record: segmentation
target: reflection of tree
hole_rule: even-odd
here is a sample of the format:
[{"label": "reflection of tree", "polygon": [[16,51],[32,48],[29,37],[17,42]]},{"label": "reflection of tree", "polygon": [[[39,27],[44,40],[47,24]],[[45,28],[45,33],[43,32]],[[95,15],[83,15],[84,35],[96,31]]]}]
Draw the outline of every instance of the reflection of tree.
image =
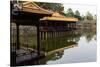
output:
[{"label": "reflection of tree", "polygon": [[96,33],[95,31],[91,30],[84,30],[83,33],[83,37],[84,35],[89,43],[93,37]]},{"label": "reflection of tree", "polygon": [[49,60],[56,60],[61,58],[64,52],[64,50],[60,51],[58,51],[52,54],[48,55],[44,58],[41,60],[39,60],[40,64],[47,64],[45,63]]},{"label": "reflection of tree", "polygon": [[60,59],[64,53],[63,54],[64,50],[60,51],[59,51],[54,54],[56,55],[55,58],[51,59],[53,60]]},{"label": "reflection of tree", "polygon": [[67,35],[66,36],[67,40],[69,41],[76,42],[76,44],[79,40],[81,35],[81,31],[75,31],[77,30],[73,31],[73,34],[71,33]]}]

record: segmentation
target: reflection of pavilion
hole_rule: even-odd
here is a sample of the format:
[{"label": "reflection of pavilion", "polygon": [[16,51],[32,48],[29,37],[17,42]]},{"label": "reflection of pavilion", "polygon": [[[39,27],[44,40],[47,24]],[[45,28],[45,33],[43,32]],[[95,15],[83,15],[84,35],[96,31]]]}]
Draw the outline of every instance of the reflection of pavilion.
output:
[{"label": "reflection of pavilion", "polygon": [[[45,50],[44,49],[45,53],[46,57],[42,60],[36,61],[39,62],[41,64],[48,64],[45,62],[52,60],[57,60],[61,59],[64,53],[64,50],[67,49],[78,47],[77,41],[78,43],[79,40],[81,35],[81,31],[77,30],[79,31],[71,31],[67,33],[70,33],[65,35],[67,36],[61,37],[55,37],[49,38],[49,37],[45,39],[42,39],[42,43],[44,44],[40,44],[42,45],[41,48],[46,47],[44,48]],[[74,41],[74,39],[75,39],[75,40]],[[46,42],[44,42],[44,41],[45,41]],[[51,47],[52,47],[52,48],[51,49]]]},{"label": "reflection of pavilion", "polygon": [[[77,44],[71,44],[73,45],[63,47],[58,49],[53,50],[46,53],[44,54],[49,55],[55,53],[61,54],[61,52],[63,52],[65,48],[66,49],[72,48],[77,46]],[[64,53],[62,53],[62,54],[63,54]]]},{"label": "reflection of pavilion", "polygon": [[[22,3],[22,6],[17,6],[19,5],[15,6],[12,0],[11,3],[11,23],[15,23],[16,25],[16,43],[13,48],[12,46],[11,49],[11,65],[15,65],[19,64],[19,65],[23,62],[34,59],[37,59],[41,57],[41,56],[45,56],[44,55],[43,53],[45,52],[40,51],[40,38],[42,35],[47,36],[47,34],[44,34],[48,32],[48,31],[52,33],[53,37],[54,36],[58,34],[58,35],[62,35],[66,34],[61,31],[66,31],[75,29],[76,23],[78,20],[76,18],[72,18],[58,17],[53,14],[53,12],[46,10],[42,8],[41,8],[34,3],[32,2],[28,2]],[[19,36],[20,31],[19,27],[22,25],[23,26],[35,26],[37,29],[37,45],[36,43],[37,48],[36,49],[32,48],[30,49],[26,49],[26,47],[24,48],[20,47],[22,46],[20,43],[20,34]],[[15,11],[14,9],[16,8],[17,10]],[[24,64],[26,63],[22,64],[22,65],[26,65]],[[58,14],[59,16],[59,13],[55,13]],[[50,17],[51,16],[53,17]],[[59,33],[56,33],[57,32]],[[42,48],[42,45],[41,46]]]},{"label": "reflection of pavilion", "polygon": [[68,36],[70,35],[63,37],[58,37],[48,38],[40,40],[41,49],[40,47],[40,49],[44,51],[46,55],[47,55],[57,52],[61,51],[65,49],[73,48],[73,47],[77,46],[77,40],[79,40],[79,36],[81,35],[74,36],[76,35],[72,36]]},{"label": "reflection of pavilion", "polygon": [[[71,45],[73,44],[68,45],[70,46],[62,46],[62,48],[60,48],[53,50],[50,51],[45,53],[46,55],[45,59],[44,57],[43,60],[38,60],[36,61],[40,63],[38,64],[46,64],[47,61],[52,60],[57,60],[61,58],[62,58],[63,54],[64,54],[64,50],[67,49],[73,48],[79,46],[76,44]],[[56,45],[57,47],[57,44]]]}]

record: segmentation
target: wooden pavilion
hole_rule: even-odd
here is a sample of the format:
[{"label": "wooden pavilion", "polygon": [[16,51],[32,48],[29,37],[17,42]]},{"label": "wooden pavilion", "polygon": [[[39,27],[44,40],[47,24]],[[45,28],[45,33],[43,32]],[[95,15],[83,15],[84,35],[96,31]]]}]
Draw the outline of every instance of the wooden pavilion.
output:
[{"label": "wooden pavilion", "polygon": [[[59,12],[54,12],[51,17],[44,17],[41,19],[39,19],[43,22],[41,23],[45,23],[45,26],[60,26],[58,27],[63,26],[67,29],[69,28],[67,27],[74,28],[76,27],[76,22],[78,22],[78,19],[73,17],[65,17],[58,13]],[[62,32],[64,30],[63,28]]]},{"label": "wooden pavilion", "polygon": [[[76,30],[76,22],[78,22],[78,19],[73,17],[67,17],[63,16],[57,12],[55,12],[51,15],[53,16],[48,17],[50,16],[43,17],[41,20],[40,18],[41,22],[40,27],[41,25],[40,30],[40,37],[43,38],[47,38],[49,36],[53,37],[54,36],[61,36],[67,34],[63,32],[69,31]],[[48,33],[48,32],[52,34],[50,36]]]},{"label": "wooden pavilion", "polygon": [[[39,42],[40,44],[39,40],[40,42],[39,37],[39,29],[40,23],[39,19],[44,17],[47,16],[51,16],[52,14],[52,12],[44,9],[40,7],[33,2],[26,2],[22,3],[19,5],[17,4],[16,6],[15,3],[14,4],[12,0],[10,4],[11,6],[11,23],[15,23],[16,24],[17,36],[16,35],[17,39],[16,37],[17,40],[15,48],[15,50],[12,50],[11,48],[11,65],[16,65],[22,62],[27,60],[31,60],[33,57],[33,59],[38,57],[39,55],[40,57],[40,45]],[[19,37],[19,27],[20,25],[27,26],[36,26],[37,28],[37,52],[36,50],[37,54],[35,52],[35,56],[34,54],[32,55],[32,51],[26,55],[24,55],[28,52],[26,51],[22,51],[20,47],[20,43],[19,40],[20,42]],[[23,56],[20,56],[20,54],[24,54]],[[18,55],[19,53],[19,56],[16,55]],[[32,56],[29,55],[31,54]]]},{"label": "wooden pavilion", "polygon": [[[19,5],[15,3],[14,4],[11,0],[10,6],[11,4],[11,23],[15,23],[16,25],[17,34],[16,37],[17,41],[16,39],[16,44],[15,48],[17,49],[13,50],[11,48],[11,64],[14,65],[21,64],[21,62],[23,62],[27,60],[30,60],[35,58],[39,58],[40,55],[41,57],[40,46],[40,37],[41,37],[43,33],[41,32],[45,32],[44,33],[49,31],[53,32],[59,32],[66,31],[70,29],[70,30],[74,29],[74,26],[76,26],[76,22],[79,20],[76,18],[70,18],[72,17],[67,18],[63,16],[56,12],[52,12],[44,9],[40,7],[36,4],[33,2],[24,2],[19,4]],[[35,55],[33,51],[31,51],[27,53],[27,51],[22,51],[21,48],[19,37],[19,32],[20,34],[19,29],[20,31],[19,27],[20,25],[25,26],[36,26],[37,28],[37,49]],[[23,56],[20,56],[20,54],[23,54]],[[57,33],[60,35],[62,34]],[[55,33],[53,34],[57,35]],[[62,35],[64,35],[63,33]]]}]

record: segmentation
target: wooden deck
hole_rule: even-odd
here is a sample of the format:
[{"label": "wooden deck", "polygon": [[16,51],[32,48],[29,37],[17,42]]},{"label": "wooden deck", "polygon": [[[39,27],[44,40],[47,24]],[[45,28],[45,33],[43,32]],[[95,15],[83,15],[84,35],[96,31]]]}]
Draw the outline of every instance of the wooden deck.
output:
[{"label": "wooden deck", "polygon": [[31,64],[28,62],[33,61],[34,61],[41,58],[45,57],[45,54],[42,52],[41,51],[39,56],[38,53],[35,51],[28,50],[22,49],[18,49],[20,50],[16,50],[16,52],[13,52],[11,53],[13,57],[11,57],[11,66],[22,66],[28,64],[26,65]]}]

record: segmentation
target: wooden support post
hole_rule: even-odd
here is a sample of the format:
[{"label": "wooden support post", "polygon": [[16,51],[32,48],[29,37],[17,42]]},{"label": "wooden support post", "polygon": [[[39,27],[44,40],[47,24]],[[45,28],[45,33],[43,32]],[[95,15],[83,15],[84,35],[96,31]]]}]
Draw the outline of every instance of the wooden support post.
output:
[{"label": "wooden support post", "polygon": [[59,38],[60,36],[60,31],[59,33]]},{"label": "wooden support post", "polygon": [[17,34],[17,39],[16,44],[17,42],[16,46],[16,49],[20,49],[19,37],[19,24],[16,24]]},{"label": "wooden support post", "polygon": [[71,23],[71,28],[73,31],[73,23]]},{"label": "wooden support post", "polygon": [[62,35],[60,30],[60,32],[60,38]]},{"label": "wooden support post", "polygon": [[71,27],[73,31],[73,23],[71,23]]},{"label": "wooden support post", "polygon": [[72,24],[70,22],[70,28],[72,31]]},{"label": "wooden support post", "polygon": [[61,32],[59,30],[59,38],[61,36]]},{"label": "wooden support post", "polygon": [[61,32],[61,38],[62,36],[62,30]]},{"label": "wooden support post", "polygon": [[54,35],[56,38],[56,32],[55,30]]},{"label": "wooden support post", "polygon": [[57,30],[56,32],[56,38],[57,36]]},{"label": "wooden support post", "polygon": [[64,35],[64,30],[63,32],[63,37]]},{"label": "wooden support post", "polygon": [[54,30],[52,33],[53,39],[54,37]]},{"label": "wooden support post", "polygon": [[51,32],[47,33],[49,34],[49,38],[51,38]]},{"label": "wooden support post", "polygon": [[74,25],[74,29],[76,30],[76,22]]},{"label": "wooden support post", "polygon": [[39,30],[40,22],[38,20],[37,25],[37,51],[38,57],[40,54],[40,39]]},{"label": "wooden support post", "polygon": [[72,30],[74,30],[74,23],[72,23]]},{"label": "wooden support post", "polygon": [[56,37],[58,37],[58,30],[56,33]]},{"label": "wooden support post", "polygon": [[68,29],[66,30],[69,30],[69,23],[67,27]]},{"label": "wooden support post", "polygon": [[70,23],[70,27],[72,31],[72,23]]},{"label": "wooden support post", "polygon": [[59,30],[58,32],[58,38],[59,36]]},{"label": "wooden support post", "polygon": [[49,37],[48,36],[48,32],[47,34],[48,28],[48,22],[46,21],[45,20],[46,24],[46,28],[47,30],[45,32],[45,38]]},{"label": "wooden support post", "polygon": [[41,32],[41,40],[43,37],[42,38],[43,35],[42,30]]},{"label": "wooden support post", "polygon": [[44,31],[41,33],[43,33],[42,37],[44,40]]},{"label": "wooden support post", "polygon": [[41,32],[39,32],[40,38],[41,40]]},{"label": "wooden support post", "polygon": [[48,36],[48,32],[46,30],[45,34],[46,40]]},{"label": "wooden support post", "polygon": [[53,37],[55,37],[54,32],[55,34],[55,30],[53,33]]},{"label": "wooden support post", "polygon": [[77,26],[75,22],[75,29],[77,29]]},{"label": "wooden support post", "polygon": [[53,38],[53,30],[51,33],[51,38]]},{"label": "wooden support post", "polygon": [[46,32],[44,30],[44,39],[46,39]]},{"label": "wooden support post", "polygon": [[55,38],[56,36],[56,30],[55,32]]}]

